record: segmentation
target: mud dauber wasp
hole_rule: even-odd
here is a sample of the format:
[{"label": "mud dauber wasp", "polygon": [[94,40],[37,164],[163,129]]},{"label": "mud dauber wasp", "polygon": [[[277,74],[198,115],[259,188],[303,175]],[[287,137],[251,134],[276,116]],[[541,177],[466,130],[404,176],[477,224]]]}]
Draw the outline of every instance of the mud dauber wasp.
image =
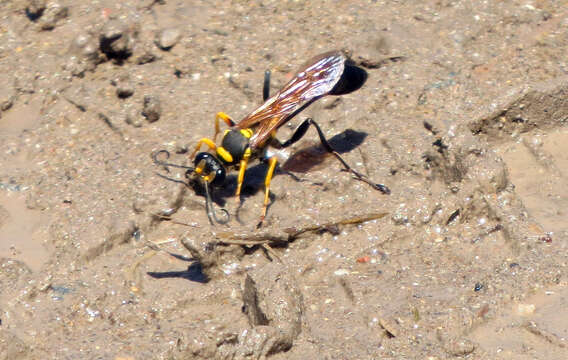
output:
[{"label": "mud dauber wasp", "polygon": [[[390,190],[384,185],[372,182],[369,178],[350,167],[331,146],[325,137],[319,125],[311,118],[304,120],[296,129],[290,139],[282,143],[276,137],[276,130],[316,100],[327,95],[343,95],[359,89],[367,79],[366,71],[355,65],[342,51],[331,51],[319,55],[309,60],[283,88],[270,98],[269,94],[270,72],[266,70],[263,89],[264,104],[236,124],[227,114],[220,112],[215,115],[215,132],[213,139],[205,138],[200,139],[191,156],[194,160],[194,167],[188,167],[171,164],[158,160],[157,156],[162,153],[169,155],[164,149],[153,155],[154,161],[157,165],[182,167],[187,169],[186,174],[187,178],[200,179],[205,188],[207,213],[211,223],[228,223],[229,213],[224,208],[226,219],[222,220],[217,217],[213,208],[209,186],[218,187],[224,185],[227,169],[238,168],[236,199],[240,204],[240,195],[246,169],[249,162],[255,158],[260,158],[268,162],[268,168],[265,179],[265,194],[263,208],[258,228],[264,221],[269,203],[269,192],[270,184],[278,159],[269,149],[283,149],[295,143],[303,137],[312,124],[316,129],[321,143],[326,151],[334,155],[341,163],[346,171],[350,172],[356,179],[363,181],[385,194],[389,194]],[[224,133],[220,145],[216,145],[216,139],[220,131],[220,121],[225,122],[229,127]],[[209,152],[199,152],[203,144],[209,148]]]}]

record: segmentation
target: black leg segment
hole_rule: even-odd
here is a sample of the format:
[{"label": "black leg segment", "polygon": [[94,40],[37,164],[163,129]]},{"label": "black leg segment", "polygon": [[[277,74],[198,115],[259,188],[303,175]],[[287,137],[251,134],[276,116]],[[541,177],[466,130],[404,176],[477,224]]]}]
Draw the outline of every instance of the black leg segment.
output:
[{"label": "black leg segment", "polygon": [[269,98],[270,92],[270,80],[271,74],[270,70],[266,70],[264,75],[263,92],[263,101],[265,101]]},{"label": "black leg segment", "polygon": [[380,191],[385,194],[390,194],[390,189],[386,186],[382,184],[372,182],[368,177],[351,168],[343,159],[338,152],[333,149],[325,137],[319,125],[312,119],[308,118],[298,126],[290,139],[280,145],[284,148],[290,146],[302,138],[307,131],[310,125],[312,125],[316,128],[321,143],[324,147],[326,151],[334,155],[343,165],[345,171],[348,171],[359,180],[365,182],[370,185],[375,189]]}]

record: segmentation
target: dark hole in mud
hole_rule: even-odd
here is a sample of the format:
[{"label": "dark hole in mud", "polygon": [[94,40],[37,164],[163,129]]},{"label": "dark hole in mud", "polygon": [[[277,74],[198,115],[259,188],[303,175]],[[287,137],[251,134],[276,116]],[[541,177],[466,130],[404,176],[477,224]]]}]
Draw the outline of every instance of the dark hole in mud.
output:
[{"label": "dark hole in mud", "polygon": [[28,8],[26,8],[25,11],[26,16],[30,21],[34,22],[38,20],[43,14],[44,13],[44,9],[42,8],[36,10],[38,11],[32,11]]},{"label": "dark hole in mud", "polygon": [[202,269],[202,265],[197,262],[192,263],[194,264],[189,265],[188,269],[184,271],[178,271],[156,272],[147,272],[148,275],[156,279],[169,278],[183,278],[195,282],[203,283],[207,283],[209,280],[203,272]]},{"label": "dark hole in mud", "polygon": [[391,339],[396,337],[395,335],[388,330],[384,328],[383,327],[384,333],[388,339]]},{"label": "dark hole in mud", "polygon": [[106,55],[109,60],[115,60],[117,64],[122,65],[124,61],[128,59],[132,54],[131,50],[129,48],[117,49],[115,43],[119,41],[124,35],[120,34],[116,34],[111,37],[101,37],[99,44],[100,50]]},{"label": "dark hole in mud", "polygon": [[446,225],[448,225],[454,221],[460,214],[460,209],[457,209],[450,215],[446,222]]},{"label": "dark hole in mud", "polygon": [[448,146],[444,144],[442,140],[440,139],[438,139],[431,144],[435,147],[436,147],[438,152],[442,154],[444,151],[448,149]]},{"label": "dark hole in mud", "polygon": [[423,121],[423,125],[426,130],[430,132],[434,135],[438,134],[437,133],[437,132],[434,128],[432,124],[426,121]]}]

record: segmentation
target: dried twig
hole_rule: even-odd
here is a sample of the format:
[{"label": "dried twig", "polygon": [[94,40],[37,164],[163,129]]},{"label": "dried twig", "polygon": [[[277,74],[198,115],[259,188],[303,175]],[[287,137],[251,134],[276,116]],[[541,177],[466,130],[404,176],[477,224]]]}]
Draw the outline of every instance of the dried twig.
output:
[{"label": "dried twig", "polygon": [[536,322],[532,321],[528,321],[524,324],[524,328],[533,334],[542,338],[551,344],[563,348],[564,348],[568,345],[563,340],[556,335],[546,330],[539,326]]},{"label": "dried twig", "polygon": [[314,233],[326,231],[334,232],[338,232],[337,228],[342,225],[351,225],[358,224],[382,218],[388,213],[382,212],[380,213],[374,213],[357,216],[341,219],[323,224],[314,224],[301,227],[289,228],[280,230],[276,233],[267,231],[263,232],[247,233],[221,232],[214,234],[219,242],[225,244],[251,246],[269,244],[275,246],[285,245],[300,236],[306,233]]}]

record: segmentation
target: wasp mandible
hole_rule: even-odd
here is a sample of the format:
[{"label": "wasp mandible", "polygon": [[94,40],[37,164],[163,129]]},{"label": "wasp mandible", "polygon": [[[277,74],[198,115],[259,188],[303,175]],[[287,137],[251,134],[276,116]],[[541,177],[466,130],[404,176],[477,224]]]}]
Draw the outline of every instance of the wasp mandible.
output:
[{"label": "wasp mandible", "polygon": [[[265,190],[263,207],[258,227],[262,224],[266,216],[269,200],[270,184],[278,161],[276,157],[267,150],[271,148],[282,149],[294,144],[304,136],[310,126],[315,127],[322,145],[326,151],[334,155],[341,163],[346,171],[350,172],[356,179],[363,181],[385,194],[389,194],[390,190],[385,185],[376,183],[347,164],[337,151],[332,148],[319,125],[311,117],[304,120],[295,130],[291,138],[283,142],[276,138],[276,133],[279,128],[312,103],[327,95],[343,95],[359,89],[367,79],[367,73],[362,68],[358,67],[341,51],[331,51],[319,55],[309,60],[283,88],[271,97],[269,93],[270,71],[265,72],[263,91],[264,104],[236,123],[224,112],[217,113],[215,117],[215,132],[213,138],[204,138],[200,139],[191,155],[195,167],[188,167],[187,177],[200,179],[206,190],[206,207],[210,222],[226,223],[229,219],[228,213],[223,209],[228,218],[220,220],[213,209],[209,186],[218,187],[224,184],[227,171],[234,168],[238,169],[237,186],[235,196],[239,204],[245,172],[250,161],[258,157],[268,162],[268,168],[264,182]],[[222,120],[229,128],[224,131],[220,145],[216,143]],[[161,165],[172,165],[159,161],[155,156],[154,161]],[[208,152],[199,152],[203,145],[208,147]]]}]

